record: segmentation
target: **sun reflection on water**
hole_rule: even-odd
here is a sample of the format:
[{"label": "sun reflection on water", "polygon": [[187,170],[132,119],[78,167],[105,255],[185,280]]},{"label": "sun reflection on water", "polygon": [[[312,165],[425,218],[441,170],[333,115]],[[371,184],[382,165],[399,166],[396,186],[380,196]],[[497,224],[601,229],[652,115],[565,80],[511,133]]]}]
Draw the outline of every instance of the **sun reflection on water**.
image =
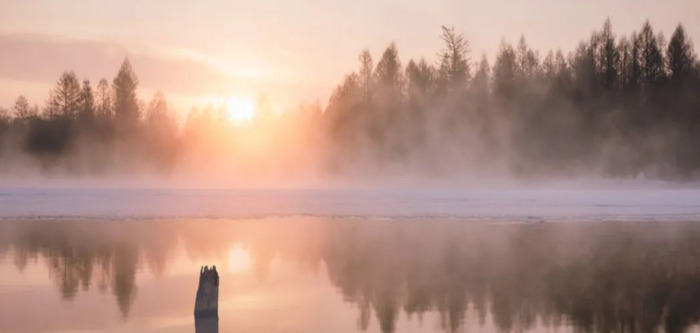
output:
[{"label": "sun reflection on water", "polygon": [[250,271],[250,263],[251,261],[249,252],[244,249],[242,245],[239,243],[233,245],[229,253],[228,268],[229,273],[236,274],[246,273]]}]

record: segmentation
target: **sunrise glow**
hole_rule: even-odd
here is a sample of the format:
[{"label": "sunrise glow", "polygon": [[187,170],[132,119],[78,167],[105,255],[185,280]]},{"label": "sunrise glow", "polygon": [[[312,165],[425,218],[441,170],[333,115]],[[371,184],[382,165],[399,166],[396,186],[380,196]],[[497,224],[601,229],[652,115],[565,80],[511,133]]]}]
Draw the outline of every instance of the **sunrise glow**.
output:
[{"label": "sunrise glow", "polygon": [[230,96],[226,101],[225,106],[228,119],[232,122],[243,122],[248,121],[252,119],[255,113],[255,103],[250,99],[237,96]]}]

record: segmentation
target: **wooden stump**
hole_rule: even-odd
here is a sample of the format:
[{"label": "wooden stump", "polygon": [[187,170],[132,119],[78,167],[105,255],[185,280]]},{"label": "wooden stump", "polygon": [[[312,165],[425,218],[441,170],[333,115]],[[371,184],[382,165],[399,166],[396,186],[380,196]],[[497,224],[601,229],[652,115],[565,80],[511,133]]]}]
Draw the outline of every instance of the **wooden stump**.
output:
[{"label": "wooden stump", "polygon": [[194,312],[195,317],[203,318],[206,317],[218,317],[218,304],[219,282],[219,276],[215,266],[210,267],[206,266],[203,266],[200,271],[199,285],[196,296]]}]

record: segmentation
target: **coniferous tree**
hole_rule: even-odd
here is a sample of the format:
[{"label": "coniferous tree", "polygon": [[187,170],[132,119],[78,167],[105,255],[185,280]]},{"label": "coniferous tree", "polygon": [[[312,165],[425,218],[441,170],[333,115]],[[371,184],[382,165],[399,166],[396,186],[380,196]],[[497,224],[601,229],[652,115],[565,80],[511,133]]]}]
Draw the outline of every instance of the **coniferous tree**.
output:
[{"label": "coniferous tree", "polygon": [[66,71],[60,77],[56,85],[52,90],[47,104],[47,114],[51,117],[56,117],[60,116],[72,119],[80,109],[81,99],[80,87],[79,80],[73,71]]},{"label": "coniferous tree", "polygon": [[136,129],[139,123],[140,118],[139,103],[136,95],[136,91],[138,84],[138,80],[132,68],[130,61],[127,57],[123,62],[117,75],[113,81],[114,93],[114,114],[117,125],[120,131],[130,131]]},{"label": "coniferous tree", "polygon": [[[391,43],[384,52],[378,63],[374,72],[375,80],[375,92],[374,101],[375,111],[372,115],[370,134],[377,144],[381,156],[391,155],[405,148],[398,142],[401,131],[399,130],[404,127],[405,116],[402,111],[404,79],[402,66],[399,58],[397,49],[395,44]],[[387,139],[395,139],[391,142],[387,142]]]},{"label": "coniferous tree", "polygon": [[342,83],[334,90],[329,99],[328,105],[324,114],[324,121],[329,140],[328,149],[332,154],[329,158],[329,165],[332,171],[337,172],[341,172],[351,167],[349,162],[360,153],[361,147],[366,129],[365,128],[365,114],[364,109],[368,104],[366,97],[367,92],[364,91],[363,80],[358,74],[353,73],[346,76]]},{"label": "coniferous tree", "polygon": [[641,60],[641,41],[637,33],[633,32],[630,37],[627,47],[629,51],[625,56],[624,64],[625,80],[623,86],[628,93],[636,93],[641,84],[641,76],[642,78],[640,58]]},{"label": "coniferous tree", "polygon": [[679,24],[674,31],[667,47],[666,52],[668,73],[670,82],[669,90],[666,102],[670,120],[674,127],[671,132],[672,155],[671,159],[676,172],[686,173],[700,165],[700,155],[697,150],[681,143],[684,142],[696,142],[700,139],[698,123],[700,123],[700,99],[697,92],[699,79],[697,70],[695,66],[696,56],[690,41],[683,26]]},{"label": "coniferous tree", "polygon": [[387,90],[390,94],[394,95],[401,94],[403,86],[402,67],[401,63],[399,59],[398,52],[395,44],[391,43],[384,52],[378,63],[374,74],[380,90]]},{"label": "coniferous tree", "polygon": [[45,109],[46,119],[42,118],[32,119],[29,123],[29,129],[26,140],[28,150],[39,155],[52,155],[63,154],[72,143],[75,135],[75,128],[74,123],[77,115],[80,111],[81,105],[81,90],[79,80],[73,71],[66,71],[61,76],[55,86],[50,92],[50,95]]},{"label": "coniferous tree", "polygon": [[12,110],[16,119],[24,120],[34,115],[32,109],[29,105],[28,101],[24,95],[20,95],[16,100]]},{"label": "coniferous tree", "polygon": [[170,168],[175,156],[175,145],[177,137],[177,124],[169,108],[164,94],[159,90],[150,102],[146,112],[145,123],[149,140],[150,155],[154,158],[157,165],[162,168]]},{"label": "coniferous tree", "polygon": [[627,87],[630,80],[631,72],[631,67],[632,47],[630,41],[626,36],[622,36],[618,41],[617,47],[619,58],[618,87],[624,91]]},{"label": "coniferous tree", "polygon": [[113,92],[110,88],[109,84],[106,79],[102,78],[97,85],[97,89],[95,99],[97,115],[104,119],[111,119],[113,114]]},{"label": "coniferous tree", "polygon": [[536,79],[539,74],[539,61],[537,53],[531,49],[529,47],[524,36],[521,36],[517,48],[516,53],[518,65],[518,77],[521,84],[519,86],[524,89],[527,88],[527,84]]},{"label": "coniferous tree", "polygon": [[668,45],[667,51],[668,67],[670,78],[674,88],[678,89],[689,83],[689,81],[696,78],[695,66],[696,58],[692,45],[686,34],[683,26],[679,24],[673,34]]},{"label": "coniferous tree", "polygon": [[602,30],[599,36],[600,40],[598,55],[599,61],[598,66],[598,70],[602,83],[604,89],[608,92],[612,91],[618,87],[618,81],[620,57],[620,51],[617,46],[616,41],[616,37],[612,31],[612,27],[609,17],[605,22]]},{"label": "coniferous tree", "polygon": [[469,47],[466,38],[461,34],[457,33],[453,27],[442,26],[442,32],[440,37],[444,43],[442,50],[438,53],[439,62],[438,75],[440,86],[440,90],[444,92],[463,91],[467,86],[470,80]]},{"label": "coniferous tree", "polygon": [[407,64],[405,72],[406,86],[407,111],[409,120],[407,134],[408,132],[407,144],[411,146],[413,152],[417,153],[425,148],[427,129],[427,122],[429,110],[435,91],[435,83],[436,77],[435,70],[424,58],[417,63],[411,60]]},{"label": "coniferous tree", "polygon": [[80,126],[86,129],[91,129],[92,126],[94,126],[95,112],[95,105],[94,94],[89,80],[83,80],[83,86],[81,92],[80,102],[80,106],[78,114],[78,119]]},{"label": "coniferous tree", "polygon": [[5,132],[10,126],[10,121],[12,118],[10,110],[6,109],[7,108],[0,107],[0,129],[2,129],[2,131],[0,131],[0,135],[5,133]]},{"label": "coniferous tree", "polygon": [[498,56],[497,54],[493,70],[493,78],[494,92],[499,99],[503,101],[509,101],[515,96],[517,80],[519,71],[516,52],[511,45],[505,42],[502,42]]},{"label": "coniferous tree", "polygon": [[547,54],[542,61],[541,70],[542,70],[542,74],[544,78],[547,82],[551,82],[554,80],[556,73],[555,57],[554,52],[550,49]]},{"label": "coniferous tree", "polygon": [[[374,66],[373,59],[369,50],[365,49],[359,55],[360,67],[358,73],[353,77],[348,77],[344,85],[346,90],[343,100],[344,108],[347,108],[345,112],[348,119],[346,126],[353,129],[352,139],[350,140],[357,150],[362,145],[364,145],[370,130],[372,118],[374,113]],[[354,88],[357,84],[357,89]]]},{"label": "coniferous tree", "polygon": [[488,96],[490,89],[490,66],[487,58],[485,54],[483,54],[479,63],[478,68],[474,75],[472,82],[472,88],[478,100],[482,100]]},{"label": "coniferous tree", "polygon": [[555,79],[552,83],[558,95],[563,97],[568,95],[571,89],[573,79],[572,74],[571,68],[569,64],[563,54],[561,50],[557,50],[555,54]]},{"label": "coniferous tree", "polygon": [[8,135],[10,130],[13,128],[11,111],[5,108],[0,107],[0,160],[3,160],[5,157],[3,153],[5,148],[5,142],[6,138]]},{"label": "coniferous tree", "polygon": [[581,42],[578,46],[571,61],[571,65],[573,73],[575,94],[577,98],[581,101],[593,98],[597,98],[598,86],[595,50],[597,46],[597,39],[594,35],[590,42]]},{"label": "coniferous tree", "polygon": [[653,29],[648,21],[646,20],[639,35],[640,48],[640,57],[641,79],[644,87],[648,89],[652,89],[658,86],[665,76],[664,66],[664,59],[660,44],[659,38],[654,33]]},{"label": "coniferous tree", "polygon": [[421,99],[421,100],[430,98],[434,94],[436,77],[435,70],[431,65],[429,65],[425,59],[421,59],[417,64],[412,60],[407,64],[406,68],[407,90],[410,101],[411,100]]},{"label": "coniferous tree", "polygon": [[491,71],[487,56],[483,54],[480,61],[471,84],[472,98],[475,105],[475,127],[483,146],[481,149],[484,153],[486,159],[496,154],[495,147],[495,126],[493,118],[493,105],[491,105],[491,84],[490,79],[491,75]]},{"label": "coniferous tree", "polygon": [[[358,57],[360,62],[360,69],[358,73],[359,79],[359,83],[361,87],[363,98],[365,103],[369,104],[372,97],[373,79],[374,68],[373,61],[372,57],[369,51],[366,49],[362,51]],[[366,107],[370,107],[367,104]]]}]

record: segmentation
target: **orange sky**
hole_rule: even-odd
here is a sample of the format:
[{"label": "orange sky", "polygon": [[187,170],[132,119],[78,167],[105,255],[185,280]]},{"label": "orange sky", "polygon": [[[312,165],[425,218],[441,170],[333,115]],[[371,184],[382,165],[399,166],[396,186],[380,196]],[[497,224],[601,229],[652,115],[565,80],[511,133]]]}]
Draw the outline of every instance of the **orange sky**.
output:
[{"label": "orange sky", "polygon": [[333,88],[346,73],[356,68],[357,54],[367,46],[376,58],[391,41],[396,41],[404,65],[410,58],[425,56],[431,61],[440,46],[440,25],[452,25],[469,39],[474,61],[484,52],[492,58],[502,39],[515,42],[523,33],[534,48],[542,50],[559,47],[568,52],[609,16],[618,35],[640,28],[647,18],[668,37],[677,23],[682,22],[695,41],[700,37],[700,0],[653,1],[649,0],[583,1],[553,0],[437,1],[393,0],[372,1],[272,0],[242,1],[208,0],[97,1],[79,0],[46,1],[42,0],[0,0],[0,106],[10,107],[18,95],[25,94],[32,104],[43,104],[51,87],[63,70],[72,69],[81,77],[96,82],[102,77],[112,80],[125,54],[129,56],[141,83],[139,97],[148,101],[157,89],[163,90],[175,110],[184,112],[194,105],[202,105],[208,98],[235,95],[254,99],[261,91],[267,94],[274,108],[279,109],[318,99],[324,104]]}]

